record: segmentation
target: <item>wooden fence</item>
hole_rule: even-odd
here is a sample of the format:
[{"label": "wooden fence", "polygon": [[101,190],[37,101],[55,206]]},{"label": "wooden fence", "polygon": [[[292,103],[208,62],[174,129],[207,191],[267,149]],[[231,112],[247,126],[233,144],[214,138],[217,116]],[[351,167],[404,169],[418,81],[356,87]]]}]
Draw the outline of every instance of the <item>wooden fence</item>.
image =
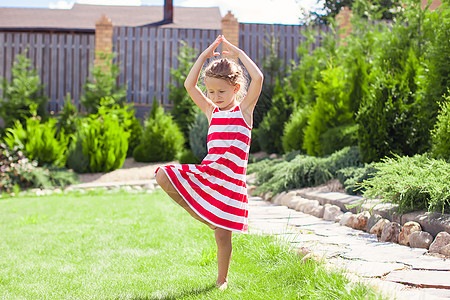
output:
[{"label": "wooden fence", "polygon": [[50,98],[48,110],[58,112],[64,104],[64,99],[69,92],[79,107],[79,98],[82,93],[82,87],[89,75],[89,71],[94,59],[95,42],[95,37],[94,33],[48,33],[28,32],[24,33],[18,32],[0,32],[0,78],[5,78],[9,81],[11,78],[11,69],[17,55],[24,54],[32,60],[32,65],[36,68],[42,82],[45,86],[44,92]]},{"label": "wooden fence", "polygon": [[220,30],[181,29],[150,27],[115,27],[113,33],[113,51],[117,53],[116,61],[119,65],[121,70],[118,80],[119,84],[127,84],[128,89],[127,98],[127,102],[134,103],[138,116],[145,114],[155,98],[166,107],[170,108],[173,105],[169,98],[169,84],[172,82],[170,74],[171,68],[176,69],[178,65],[178,56],[179,50],[182,45],[181,41],[185,41],[189,47],[195,48],[199,51],[205,48],[220,34]]},{"label": "wooden fence", "polygon": [[[178,67],[178,55],[182,40],[199,52],[204,49],[220,34],[220,30],[182,29],[151,27],[113,27],[113,51],[117,53],[115,62],[119,64],[121,71],[118,80],[118,84],[127,84],[127,101],[135,104],[138,117],[143,117],[148,111],[154,98],[163,103],[165,107],[169,108],[173,105],[169,97],[169,85],[171,81],[170,70]],[[11,68],[16,56],[21,53],[25,53],[31,60],[45,86],[45,93],[50,98],[48,110],[56,112],[60,111],[68,92],[79,108],[82,88],[87,79],[94,60],[95,42],[95,33],[78,33],[0,32],[0,78],[11,79]],[[287,25],[252,24],[240,23],[239,46],[260,66],[269,52],[267,45],[272,35],[278,40],[278,50],[279,56],[287,66],[291,60],[298,61],[296,49],[301,42],[305,39],[304,34],[305,26]],[[318,26],[315,30],[320,33],[328,31],[328,27]],[[316,45],[321,43],[319,34]]]}]

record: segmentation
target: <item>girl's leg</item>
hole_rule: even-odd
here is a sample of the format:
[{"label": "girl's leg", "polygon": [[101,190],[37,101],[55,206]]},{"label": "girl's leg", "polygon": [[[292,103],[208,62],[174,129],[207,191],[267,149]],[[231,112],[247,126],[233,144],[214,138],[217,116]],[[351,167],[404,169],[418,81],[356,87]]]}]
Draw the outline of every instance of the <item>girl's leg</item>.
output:
[{"label": "girl's leg", "polygon": [[155,177],[157,182],[161,187],[174,201],[185,209],[192,217],[201,222],[207,225],[212,229],[216,229],[216,227],[206,221],[195,213],[178,192],[174,187],[164,171],[161,169],[159,169]]},{"label": "girl's leg", "polygon": [[232,240],[231,242],[232,232],[222,228],[217,228],[215,231],[215,238],[217,246],[217,252],[218,272],[218,276],[216,284],[221,289],[227,289],[227,278],[230,264],[231,260],[232,250]]}]

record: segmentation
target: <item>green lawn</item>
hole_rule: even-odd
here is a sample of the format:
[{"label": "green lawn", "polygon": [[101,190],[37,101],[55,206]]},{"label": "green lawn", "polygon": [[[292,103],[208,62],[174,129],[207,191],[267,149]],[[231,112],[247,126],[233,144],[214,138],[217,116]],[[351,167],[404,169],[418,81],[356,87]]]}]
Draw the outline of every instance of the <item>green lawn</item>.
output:
[{"label": "green lawn", "polygon": [[238,234],[233,235],[233,257],[229,277],[229,289],[223,292],[215,288],[216,272],[215,244],[212,231],[192,218],[160,191],[151,194],[119,192],[111,193],[97,191],[86,193],[74,193],[41,197],[28,197],[0,199],[0,299],[297,299],[379,299],[372,291],[361,285],[349,284],[342,274],[326,272],[324,266],[314,263],[300,263],[299,259],[283,245],[272,238]]}]

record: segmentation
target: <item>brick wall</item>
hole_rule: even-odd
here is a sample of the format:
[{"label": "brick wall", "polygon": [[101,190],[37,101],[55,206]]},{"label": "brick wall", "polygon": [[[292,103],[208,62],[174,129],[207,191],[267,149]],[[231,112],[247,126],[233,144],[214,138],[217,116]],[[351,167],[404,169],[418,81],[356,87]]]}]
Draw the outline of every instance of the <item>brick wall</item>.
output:
[{"label": "brick wall", "polygon": [[101,54],[111,54],[113,47],[113,26],[111,21],[106,15],[102,15],[102,17],[96,22],[95,39],[95,65],[101,64],[104,59]]}]

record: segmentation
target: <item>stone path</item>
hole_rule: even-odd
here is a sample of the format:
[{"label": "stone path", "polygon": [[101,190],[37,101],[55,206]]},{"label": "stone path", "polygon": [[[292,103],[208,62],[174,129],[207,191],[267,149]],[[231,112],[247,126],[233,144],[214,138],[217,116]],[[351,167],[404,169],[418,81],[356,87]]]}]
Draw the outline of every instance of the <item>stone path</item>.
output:
[{"label": "stone path", "polygon": [[249,233],[254,234],[271,234],[291,244],[294,249],[309,248],[311,252],[324,258],[329,266],[335,268],[344,268],[351,279],[357,281],[363,281],[372,285],[379,289],[391,299],[450,299],[450,261],[437,257],[426,255],[427,249],[412,248],[385,242],[378,242],[376,235],[370,234],[315,217],[283,206],[278,206],[265,201],[259,197],[249,197]]}]

